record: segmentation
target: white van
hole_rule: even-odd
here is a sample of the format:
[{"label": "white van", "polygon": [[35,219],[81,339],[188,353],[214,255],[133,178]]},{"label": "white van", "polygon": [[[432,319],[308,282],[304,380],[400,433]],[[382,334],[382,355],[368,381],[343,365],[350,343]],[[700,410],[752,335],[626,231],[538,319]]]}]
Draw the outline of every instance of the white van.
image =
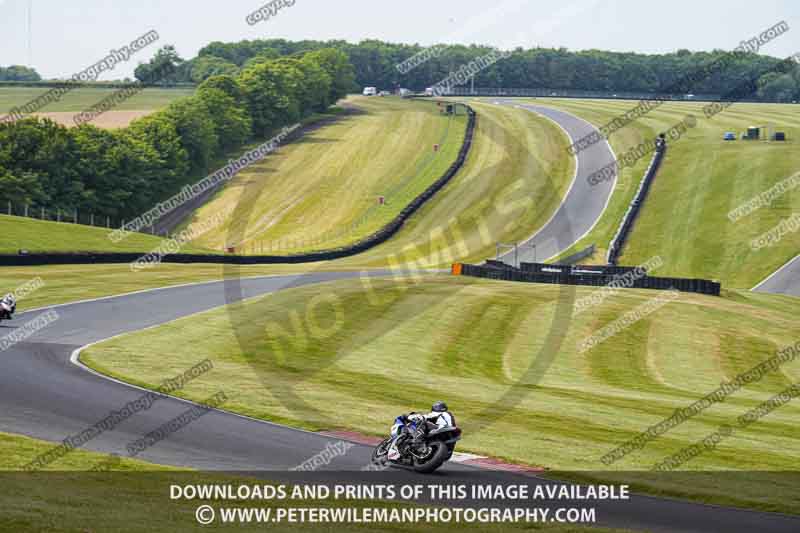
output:
[{"label": "white van", "polygon": [[375,87],[365,87],[362,94],[365,96],[373,96],[377,94],[377,88]]}]

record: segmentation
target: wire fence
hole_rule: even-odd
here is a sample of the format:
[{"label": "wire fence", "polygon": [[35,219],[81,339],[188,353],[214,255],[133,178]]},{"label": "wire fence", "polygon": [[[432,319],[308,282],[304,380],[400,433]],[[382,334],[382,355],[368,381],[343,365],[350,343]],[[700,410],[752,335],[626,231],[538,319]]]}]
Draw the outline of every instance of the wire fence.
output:
[{"label": "wire fence", "polygon": [[[583,90],[536,88],[514,88],[454,87],[445,95],[464,97],[473,96],[522,97],[582,98],[605,99],[638,100],[700,101],[719,101],[724,95],[707,93],[689,94],[666,94],[642,92],[620,91],[616,92]],[[756,102],[761,101],[758,97],[754,96],[744,100]]]},{"label": "wire fence", "polygon": [[[4,205],[0,205],[0,214],[34,219],[53,222],[67,223],[109,229],[121,227],[125,224],[125,219],[75,209],[63,208],[53,208],[31,204],[17,204],[8,200]],[[154,227],[141,228],[139,233],[154,234]]]}]

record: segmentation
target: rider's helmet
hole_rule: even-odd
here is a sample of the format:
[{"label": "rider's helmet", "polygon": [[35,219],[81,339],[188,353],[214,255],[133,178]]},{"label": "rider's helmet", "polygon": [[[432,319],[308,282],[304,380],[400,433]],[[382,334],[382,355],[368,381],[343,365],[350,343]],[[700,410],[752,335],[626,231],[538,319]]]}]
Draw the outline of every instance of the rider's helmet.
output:
[{"label": "rider's helmet", "polygon": [[446,403],[442,401],[438,401],[433,404],[432,409],[433,412],[446,412],[448,409]]}]

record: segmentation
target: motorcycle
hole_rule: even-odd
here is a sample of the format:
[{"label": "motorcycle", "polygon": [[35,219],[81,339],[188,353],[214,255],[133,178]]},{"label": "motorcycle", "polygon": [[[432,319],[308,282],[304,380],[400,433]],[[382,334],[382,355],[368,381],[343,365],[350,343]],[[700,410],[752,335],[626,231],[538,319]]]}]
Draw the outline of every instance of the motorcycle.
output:
[{"label": "motorcycle", "polygon": [[[397,438],[399,442],[395,445],[395,435],[391,436],[380,443],[374,450],[372,456],[373,464],[384,466],[396,466],[409,468],[420,473],[432,473],[453,456],[456,442],[461,438],[461,429],[454,426],[439,428],[423,419],[408,421],[408,435]],[[402,427],[407,424],[399,416],[394,427]]]},{"label": "motorcycle", "polygon": [[1,300],[0,303],[0,321],[5,320],[11,320],[16,309],[16,304],[12,301]]}]

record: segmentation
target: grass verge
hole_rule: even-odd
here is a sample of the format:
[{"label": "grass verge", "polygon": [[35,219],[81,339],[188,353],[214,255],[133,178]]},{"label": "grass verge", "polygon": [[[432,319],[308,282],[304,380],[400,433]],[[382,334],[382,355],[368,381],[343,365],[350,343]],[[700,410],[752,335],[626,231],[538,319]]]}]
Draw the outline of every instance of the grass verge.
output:
[{"label": "grass verge", "polygon": [[[101,371],[148,387],[160,382],[173,366],[181,368],[201,354],[214,360],[217,371],[192,383],[183,393],[190,399],[203,399],[223,385],[234,392],[227,407],[248,415],[314,429],[347,428],[378,436],[385,433],[393,415],[424,406],[444,396],[465,429],[464,449],[513,461],[543,465],[555,470],[603,470],[600,456],[709,393],[726,381],[771,357],[778,348],[798,341],[797,300],[728,290],[722,298],[684,294],[584,353],[578,347],[585,339],[663,292],[628,289],[571,318],[571,298],[590,295],[593,289],[508,283],[465,278],[437,277],[410,282],[349,280],[285,291],[101,343],[87,350],[81,360]],[[800,415],[800,405],[790,403],[683,466],[688,470],[795,471],[800,442],[793,430]],[[800,378],[800,363],[794,360],[716,404],[613,465],[615,471],[645,470],[780,392]],[[739,495],[754,508],[796,510],[799,504],[755,482]],[[722,486],[693,487],[712,502],[714,494],[724,497]]]},{"label": "grass verge", "polygon": [[[669,142],[669,149],[620,259],[620,264],[632,265],[641,264],[658,255],[665,263],[656,275],[718,279],[727,287],[750,288],[795,256],[800,246],[800,232],[790,232],[770,247],[753,249],[749,243],[800,209],[800,188],[795,188],[776,199],[772,204],[734,222],[727,217],[729,212],[800,170],[800,152],[796,148],[800,133],[800,119],[793,105],[738,103],[710,119],[704,118],[703,104],[668,102],[613,134],[609,140],[618,158],[631,148],[667,130],[689,114],[696,116],[697,125],[677,140]],[[596,242],[595,262],[604,262],[608,246],[650,160],[648,156],[623,171],[608,208],[598,226],[568,253]],[[536,103],[568,111],[600,127],[636,105],[633,101],[538,99]],[[742,132],[750,125],[767,125],[787,133],[788,142],[722,141],[725,131]]]}]

